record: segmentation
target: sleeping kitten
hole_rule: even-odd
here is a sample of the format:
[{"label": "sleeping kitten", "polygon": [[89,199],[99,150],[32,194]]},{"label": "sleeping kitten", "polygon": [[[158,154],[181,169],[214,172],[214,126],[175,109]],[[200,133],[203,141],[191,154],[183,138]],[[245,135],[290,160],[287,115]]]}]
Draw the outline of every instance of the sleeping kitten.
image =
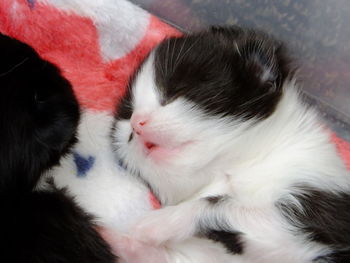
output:
[{"label": "sleeping kitten", "polygon": [[115,263],[117,259],[111,252],[109,246],[101,237],[97,230],[93,217],[81,208],[65,190],[60,190],[50,184],[49,189],[41,190],[37,188],[45,172],[60,164],[61,158],[69,153],[76,141],[76,131],[80,117],[79,106],[71,86],[56,66],[43,59],[29,46],[17,40],[4,35],[0,34],[0,51],[1,55],[0,68],[0,187],[0,262],[24,263]]},{"label": "sleeping kitten", "polygon": [[[131,233],[131,237],[149,244],[159,246],[185,242],[195,237],[207,238],[222,246],[231,256],[229,262],[350,262],[350,176],[315,111],[303,103],[291,66],[282,44],[260,32],[232,27],[228,28],[213,28],[207,31],[166,40],[151,53],[132,80],[128,91],[117,112],[113,136],[115,148],[127,168],[142,177],[158,196],[164,208],[150,213],[136,224]],[[222,262],[216,260],[207,262]]]}]

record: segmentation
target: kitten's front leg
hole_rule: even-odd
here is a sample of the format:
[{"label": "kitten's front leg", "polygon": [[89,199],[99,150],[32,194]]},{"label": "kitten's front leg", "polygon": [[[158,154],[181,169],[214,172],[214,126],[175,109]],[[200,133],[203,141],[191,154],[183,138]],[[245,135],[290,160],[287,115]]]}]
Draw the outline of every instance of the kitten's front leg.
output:
[{"label": "kitten's front leg", "polygon": [[170,261],[167,249],[164,247],[155,247],[142,242],[131,238],[126,235],[121,234],[116,232],[112,229],[103,227],[98,228],[100,234],[109,245],[112,250],[113,254],[118,257],[118,263],[163,263],[176,262],[174,261]]},{"label": "kitten's front leg", "polygon": [[143,242],[157,246],[169,241],[178,241],[187,239],[195,234],[197,226],[196,220],[200,207],[197,205],[201,203],[197,201],[195,202],[188,202],[174,206],[170,206],[150,212],[131,228],[130,235],[134,238]]},{"label": "kitten's front leg", "polygon": [[154,245],[160,245],[168,241],[181,241],[205,232],[208,229],[221,231],[234,232],[226,219],[227,206],[230,205],[230,199],[226,196],[218,196],[214,197],[209,197],[191,201],[185,202],[175,206],[170,206],[150,212],[144,217],[132,228],[130,233],[133,238]]}]

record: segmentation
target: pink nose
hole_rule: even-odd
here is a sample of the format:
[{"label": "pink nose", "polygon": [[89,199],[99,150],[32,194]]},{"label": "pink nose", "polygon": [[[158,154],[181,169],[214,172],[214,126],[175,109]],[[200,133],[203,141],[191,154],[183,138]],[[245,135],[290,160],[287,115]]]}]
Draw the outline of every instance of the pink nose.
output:
[{"label": "pink nose", "polygon": [[131,120],[131,125],[134,131],[138,134],[142,134],[143,125],[144,127],[147,123],[149,118],[147,115],[138,113],[136,113],[132,115]]}]

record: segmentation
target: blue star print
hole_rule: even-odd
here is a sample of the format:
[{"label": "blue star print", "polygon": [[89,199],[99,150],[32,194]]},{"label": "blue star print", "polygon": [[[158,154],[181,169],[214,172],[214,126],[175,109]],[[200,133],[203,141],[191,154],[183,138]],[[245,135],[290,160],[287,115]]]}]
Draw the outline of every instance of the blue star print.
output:
[{"label": "blue star print", "polygon": [[85,157],[76,152],[73,153],[74,160],[77,170],[77,176],[80,177],[85,177],[87,173],[93,166],[95,162],[95,157],[91,156]]}]

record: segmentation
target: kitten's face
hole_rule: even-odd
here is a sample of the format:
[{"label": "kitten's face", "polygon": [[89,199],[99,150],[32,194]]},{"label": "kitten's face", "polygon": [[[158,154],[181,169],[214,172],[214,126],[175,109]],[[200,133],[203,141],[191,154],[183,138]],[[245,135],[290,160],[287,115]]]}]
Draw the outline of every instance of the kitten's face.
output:
[{"label": "kitten's face", "polygon": [[[115,139],[118,152],[129,167],[131,167],[135,164],[146,165],[154,165],[167,168],[184,165],[187,163],[193,163],[193,153],[198,152],[201,148],[204,152],[208,152],[203,142],[207,143],[208,149],[210,146],[211,138],[217,135],[215,129],[210,129],[216,121],[207,117],[195,104],[183,98],[179,98],[167,104],[162,104],[162,95],[158,89],[154,78],[153,57],[152,55],[144,65],[134,83],[131,100],[123,103],[130,103],[133,110],[131,115],[116,122]],[[209,155],[204,155],[203,159]]]},{"label": "kitten's face", "polygon": [[168,40],[161,44],[147,59],[131,83],[127,94],[118,109],[114,135],[116,147],[120,156],[129,167],[138,169],[151,166],[158,169],[172,169],[178,173],[187,169],[202,168],[218,156],[234,136],[239,136],[245,124],[268,117],[274,110],[281,96],[283,82],[288,72],[280,47],[273,41],[260,34],[235,28],[228,29],[213,29],[207,32]]}]

